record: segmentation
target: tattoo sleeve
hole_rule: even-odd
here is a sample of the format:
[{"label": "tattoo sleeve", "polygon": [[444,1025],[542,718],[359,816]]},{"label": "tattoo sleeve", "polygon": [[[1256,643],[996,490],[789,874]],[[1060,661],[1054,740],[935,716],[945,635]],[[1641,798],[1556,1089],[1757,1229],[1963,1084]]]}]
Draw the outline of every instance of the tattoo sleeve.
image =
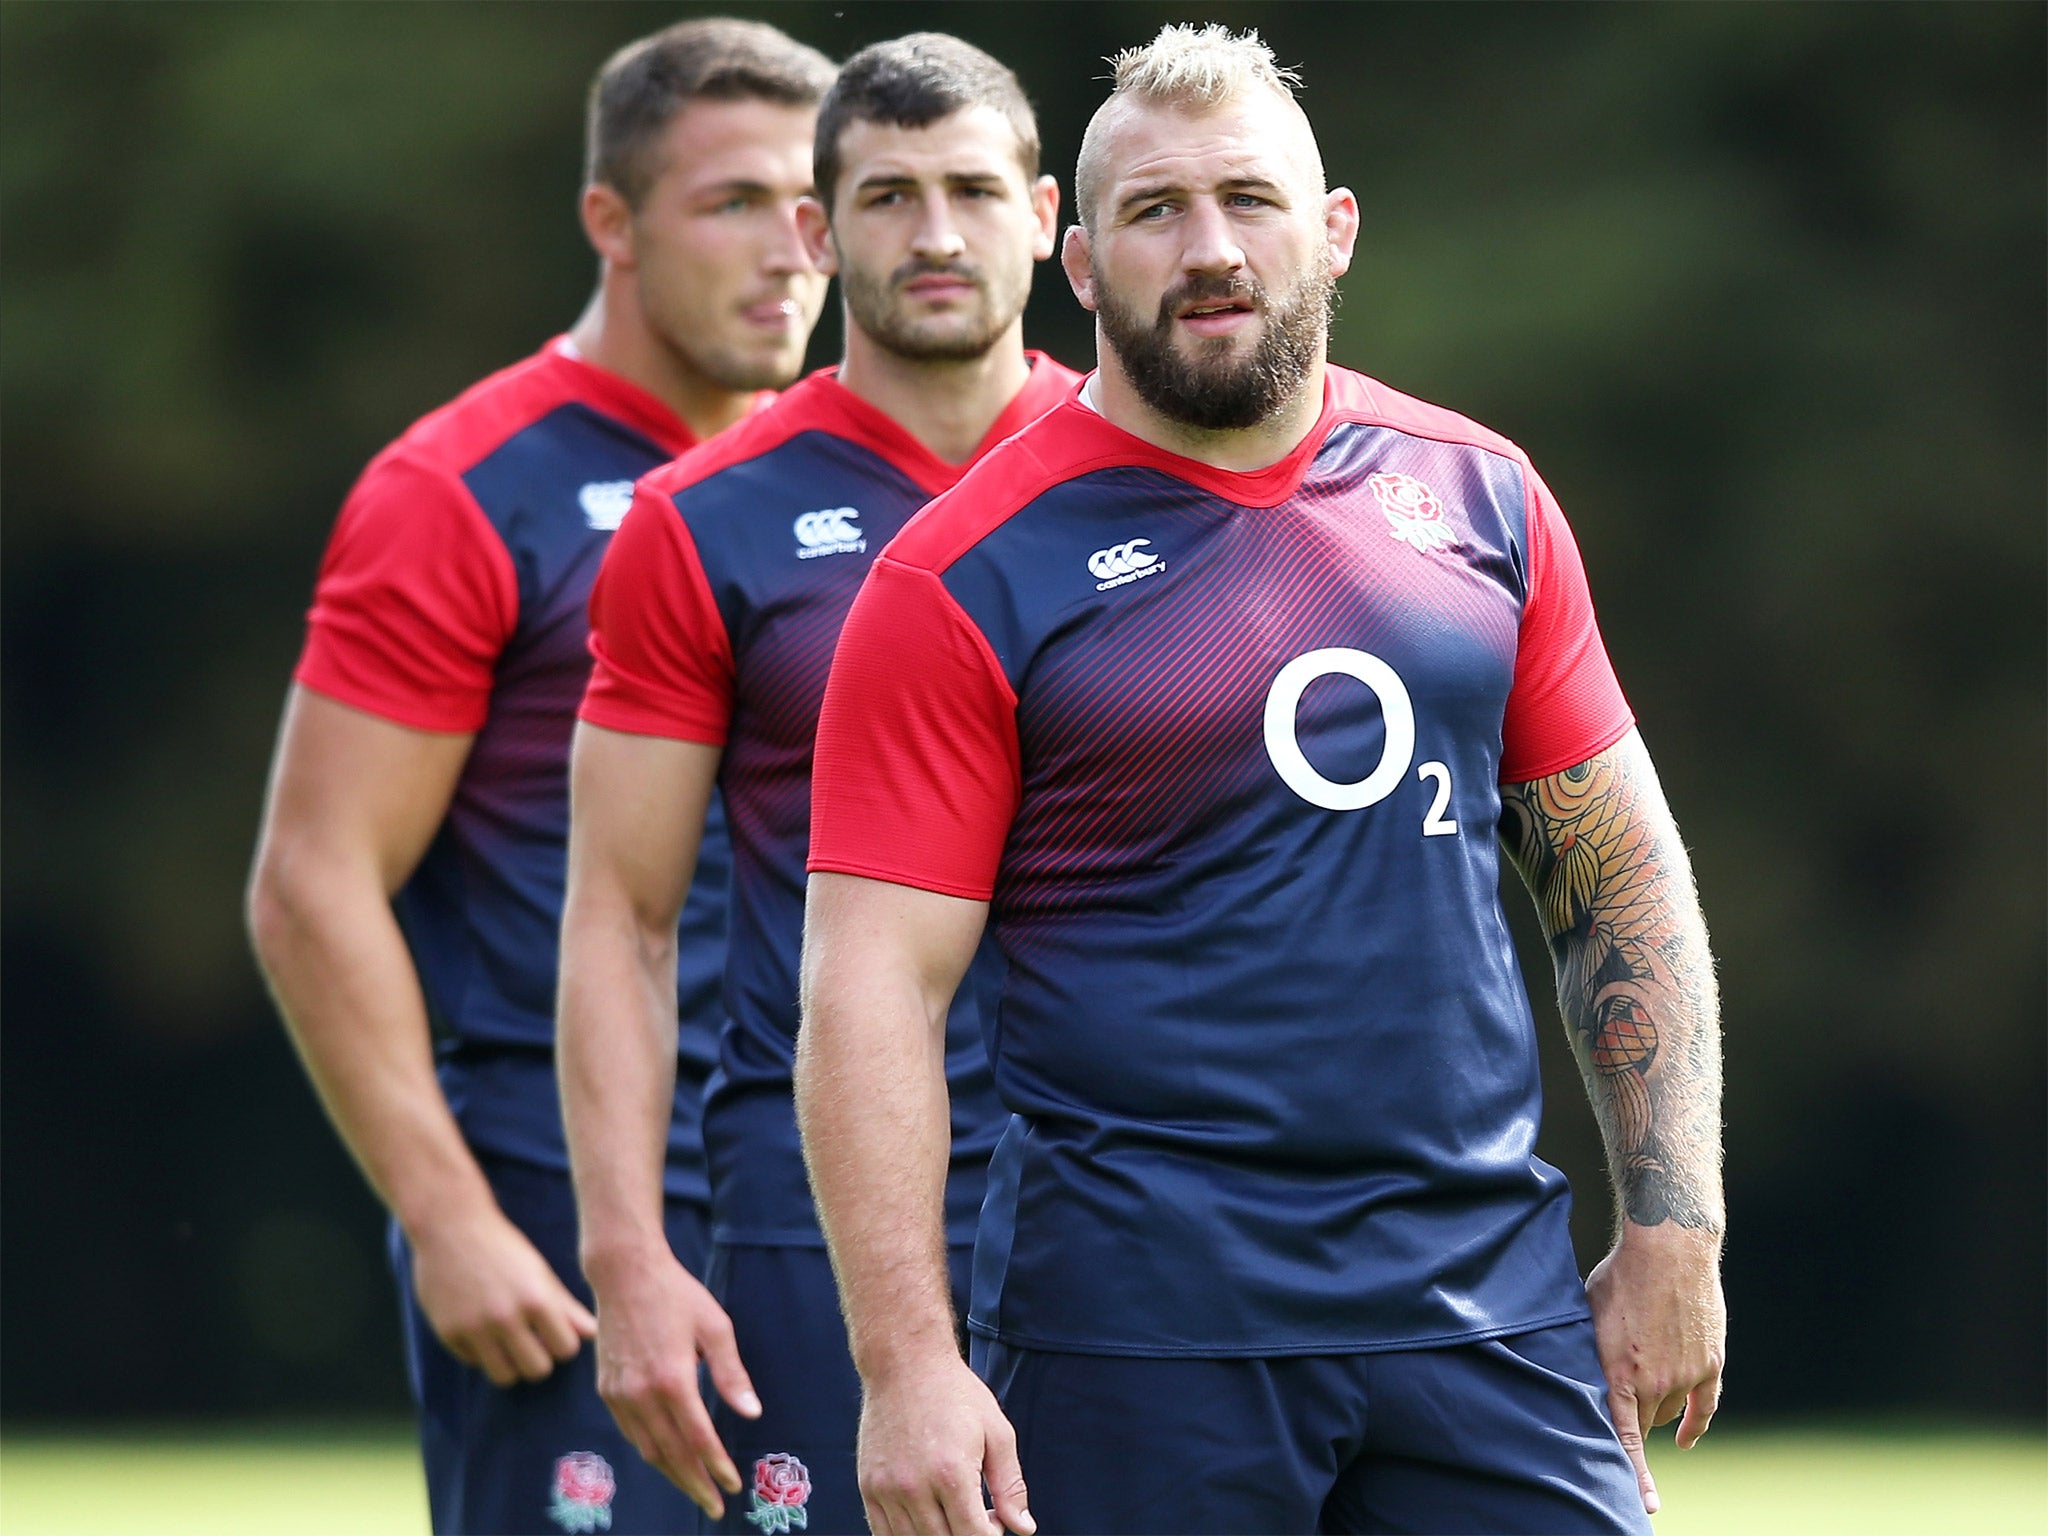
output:
[{"label": "tattoo sleeve", "polygon": [[1720,1169],[1720,1041],[1717,989],[1690,865],[1646,750],[1633,730],[1618,745],[1582,764],[1538,781],[1504,786],[1501,840],[1535,899],[1555,963],[1560,1006],[1603,1136],[1622,1217],[1644,1227],[1665,1223],[1719,1234],[1724,1222]]}]

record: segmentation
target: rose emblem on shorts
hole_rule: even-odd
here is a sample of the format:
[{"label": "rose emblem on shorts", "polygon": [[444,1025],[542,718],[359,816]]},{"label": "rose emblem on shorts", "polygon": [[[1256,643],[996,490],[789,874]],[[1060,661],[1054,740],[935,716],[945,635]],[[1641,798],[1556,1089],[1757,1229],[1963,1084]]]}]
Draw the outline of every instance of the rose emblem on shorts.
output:
[{"label": "rose emblem on shorts", "polygon": [[1446,520],[1442,503],[1434,491],[1423,481],[1402,473],[1383,471],[1369,476],[1367,483],[1389,523],[1393,537],[1426,554],[1455,542],[1457,535]]},{"label": "rose emblem on shorts", "polygon": [[755,1462],[752,1505],[745,1518],[768,1536],[778,1536],[791,1530],[807,1528],[808,1518],[806,1507],[812,1488],[808,1472],[802,1461],[789,1453],[772,1453]]},{"label": "rose emblem on shorts", "polygon": [[611,1529],[611,1505],[616,1489],[614,1472],[604,1457],[594,1452],[574,1452],[556,1459],[550,1516],[564,1531],[576,1536]]}]

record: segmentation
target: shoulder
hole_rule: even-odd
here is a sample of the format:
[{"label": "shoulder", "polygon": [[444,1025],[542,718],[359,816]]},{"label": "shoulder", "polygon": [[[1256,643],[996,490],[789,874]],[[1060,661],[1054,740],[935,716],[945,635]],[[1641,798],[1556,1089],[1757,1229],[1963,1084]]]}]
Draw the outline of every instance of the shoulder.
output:
[{"label": "shoulder", "polygon": [[1508,438],[1459,413],[1402,392],[1361,373],[1333,365],[1329,369],[1332,412],[1339,420],[1384,427],[1416,437],[1475,448],[1509,458],[1526,466],[1528,459],[1522,449]]},{"label": "shoulder", "polygon": [[805,433],[829,429],[830,420],[814,375],[777,397],[775,401],[644,477],[641,483],[646,490],[679,502],[694,502],[714,493],[720,477],[773,456]]},{"label": "shoulder", "polygon": [[898,563],[940,574],[1023,510],[1068,481],[1095,469],[1130,461],[1128,443],[1089,408],[1068,397],[980,458],[960,481],[921,510],[888,546],[888,557]]},{"label": "shoulder", "polygon": [[372,463],[393,461],[458,478],[533,423],[578,398],[573,377],[552,353],[544,350],[485,377],[445,404],[418,419]]}]

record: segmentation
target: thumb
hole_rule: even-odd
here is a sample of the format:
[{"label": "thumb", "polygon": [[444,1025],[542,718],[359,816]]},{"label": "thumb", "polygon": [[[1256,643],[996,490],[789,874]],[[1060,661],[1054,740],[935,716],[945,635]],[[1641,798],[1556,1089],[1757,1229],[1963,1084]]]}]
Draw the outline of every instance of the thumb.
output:
[{"label": "thumb", "polygon": [[730,1319],[715,1303],[709,1303],[711,1315],[705,1318],[698,1332],[699,1346],[713,1383],[724,1402],[743,1418],[758,1418],[763,1410],[740,1357]]},{"label": "thumb", "polygon": [[1610,1391],[1610,1406],[1619,1440],[1635,1469],[1645,1513],[1656,1514],[1661,1506],[1654,1479],[1649,1468],[1639,1417],[1638,1403],[1633,1393],[1620,1390]]},{"label": "thumb", "polygon": [[1024,1536],[1032,1536],[1036,1529],[1035,1522],[1028,1509],[1028,1493],[1017,1454],[1015,1432],[999,1412],[986,1437],[983,1477],[990,1491],[993,1504],[994,1536],[1005,1530]]}]

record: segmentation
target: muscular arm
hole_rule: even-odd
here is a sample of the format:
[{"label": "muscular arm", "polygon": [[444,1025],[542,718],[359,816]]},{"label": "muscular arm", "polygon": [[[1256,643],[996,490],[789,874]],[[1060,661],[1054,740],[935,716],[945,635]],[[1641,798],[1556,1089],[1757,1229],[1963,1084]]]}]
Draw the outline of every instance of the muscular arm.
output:
[{"label": "muscular arm", "polygon": [[[880,1532],[1031,1531],[1011,1430],[990,1394],[959,1358],[947,1274],[943,1213],[950,1130],[944,1057],[947,1011],[986,922],[986,904],[849,875],[814,872],[809,881],[803,954],[803,1016],[794,1086],[807,1166],[841,1294],[851,1350],[865,1387],[860,1438],[860,1481],[871,1524]],[[995,1517],[983,1510],[980,1490],[984,1477],[996,1500]]]},{"label": "muscular arm", "polygon": [[588,1335],[592,1320],[525,1237],[503,1216],[450,1111],[435,1077],[426,1011],[416,972],[390,907],[446,813],[471,737],[409,729],[296,686],[288,699],[247,900],[253,946],[305,1066],[336,1128],[414,1247],[416,1287],[429,1320],[453,1354],[485,1370],[498,1385],[544,1376]]},{"label": "muscular arm", "polygon": [[1560,1005],[1603,1137],[1619,1206],[1615,1247],[1588,1280],[1617,1426],[1637,1465],[1647,1508],[1657,1505],[1642,1448],[1640,1431],[1684,1414],[1678,1441],[1690,1446],[1705,1432],[1717,1402],[1726,1331],[1717,1264],[1725,1219],[1721,1179],[1721,1046],[1713,963],[1686,853],[1641,738],[1634,732],[1590,761],[1547,778],[1503,788],[1502,841],[1535,898],[1556,965]]},{"label": "muscular arm", "polygon": [[744,1414],[754,1405],[725,1314],[669,1250],[664,1227],[663,1171],[676,1086],[676,924],[689,887],[721,753],[717,747],[613,731],[584,722],[578,725],[572,752],[569,866],[561,950],[557,1053],[564,1118],[577,1197],[582,1264],[598,1300],[599,1390],[627,1435],[647,1458],[715,1516],[723,1511],[714,1483],[737,1493],[739,1476],[717,1440],[697,1390],[697,1361],[704,1355],[726,1400]]}]

